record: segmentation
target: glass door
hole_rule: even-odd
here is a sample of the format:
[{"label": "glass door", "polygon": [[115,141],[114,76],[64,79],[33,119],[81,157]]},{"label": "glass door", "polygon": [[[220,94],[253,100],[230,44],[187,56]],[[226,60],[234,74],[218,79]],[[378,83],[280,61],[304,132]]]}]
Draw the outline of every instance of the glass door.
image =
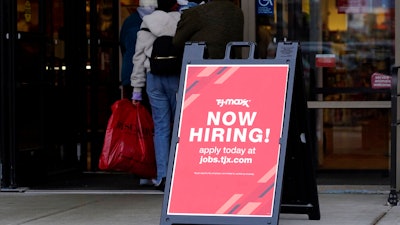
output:
[{"label": "glass door", "polygon": [[17,1],[3,1],[2,6],[4,10],[2,13],[4,23],[2,27],[2,37],[5,49],[4,57],[2,57],[2,64],[4,68],[1,75],[4,82],[2,88],[2,98],[3,106],[1,111],[4,124],[3,132],[6,138],[2,140],[4,149],[2,150],[5,175],[2,185],[13,187],[23,180],[34,179],[33,174],[42,174],[45,168],[39,161],[44,158],[44,139],[43,126],[44,122],[43,101],[45,83],[43,79],[44,69],[42,66],[44,59],[45,36],[44,32],[43,19],[39,17],[41,11],[43,11],[43,4],[40,0],[26,1],[19,0]]},{"label": "glass door", "polygon": [[77,149],[77,138],[80,110],[78,104],[79,85],[75,81],[78,76],[76,72],[77,64],[71,60],[71,53],[68,48],[74,49],[78,46],[72,42],[68,41],[79,36],[74,27],[65,22],[65,12],[71,8],[71,4],[66,4],[61,0],[44,1],[40,0],[23,0],[11,1],[6,0],[1,2],[2,10],[2,37],[2,48],[1,69],[2,85],[1,100],[2,138],[1,142],[2,148],[1,153],[3,177],[2,186],[10,187],[23,186],[31,186],[45,181],[48,176],[78,168],[79,155]]},{"label": "glass door", "polygon": [[99,157],[101,152],[108,120],[111,114],[111,106],[117,99],[121,98],[121,93],[119,81],[119,44],[118,40],[119,34],[119,0],[86,0],[86,29],[87,50],[88,54],[84,84],[85,94],[85,104],[87,108],[85,119],[85,147],[86,171],[97,171]]},{"label": "glass door", "polygon": [[15,6],[9,1],[2,1],[0,4],[0,20],[2,21],[0,24],[0,100],[0,176],[0,183],[1,187],[13,187],[16,185],[15,176],[15,170],[10,168],[15,167],[15,151],[9,150],[15,148],[15,133],[13,124],[15,120],[13,111],[11,110],[14,106],[14,102],[13,98],[15,90],[14,85],[14,69],[12,60],[14,53],[14,45],[16,38],[16,27],[11,25],[15,23],[16,19],[15,14]]},{"label": "glass door", "polygon": [[1,30],[0,103],[0,145],[0,159],[1,187],[33,186],[45,182],[51,177],[72,172],[93,171],[97,170],[98,156],[101,150],[108,119],[111,113],[111,104],[120,97],[118,64],[118,0],[94,0],[78,1],[56,0],[47,1],[39,0],[5,0],[0,3]]},{"label": "glass door", "polygon": [[[310,40],[304,43],[304,58],[308,65],[308,78],[315,83],[310,86],[311,100],[316,100],[313,104],[318,119],[317,124],[317,130],[319,137],[319,169],[383,170],[387,170],[389,166],[390,118],[390,108],[385,105],[390,99],[390,89],[374,89],[372,79],[373,74],[390,75],[391,67],[394,63],[394,1],[338,1],[330,0],[318,2],[310,1],[309,4],[311,21],[321,21],[320,25],[310,31]],[[321,32],[312,32],[314,29]]]}]

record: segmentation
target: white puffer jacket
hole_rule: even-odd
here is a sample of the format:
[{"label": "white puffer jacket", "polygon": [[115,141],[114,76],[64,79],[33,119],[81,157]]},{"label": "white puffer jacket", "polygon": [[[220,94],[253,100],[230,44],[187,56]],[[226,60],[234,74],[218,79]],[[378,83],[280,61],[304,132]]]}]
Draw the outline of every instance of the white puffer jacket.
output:
[{"label": "white puffer jacket", "polygon": [[180,13],[175,11],[173,12],[166,12],[159,10],[157,10],[152,13],[143,17],[143,21],[140,28],[148,28],[151,32],[140,30],[137,34],[137,38],[135,50],[135,53],[133,57],[133,61],[134,67],[131,76],[131,85],[133,88],[133,92],[141,92],[146,82],[146,72],[150,71],[150,64],[149,59],[151,55],[153,42],[157,37],[165,35],[174,36],[177,28],[177,24],[180,18]]}]

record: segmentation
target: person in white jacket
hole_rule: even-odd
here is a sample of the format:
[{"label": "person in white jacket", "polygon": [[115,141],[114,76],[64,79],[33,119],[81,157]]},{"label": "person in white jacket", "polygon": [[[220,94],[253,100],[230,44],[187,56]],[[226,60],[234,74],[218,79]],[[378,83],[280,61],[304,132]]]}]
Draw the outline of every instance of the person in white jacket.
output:
[{"label": "person in white jacket", "polygon": [[[145,87],[149,98],[154,125],[154,141],[157,171],[157,177],[152,180],[156,188],[163,191],[165,186],[165,179],[167,174],[168,160],[169,156],[171,131],[173,122],[176,105],[176,96],[179,86],[179,78],[180,74],[165,76],[153,75],[150,70],[150,64],[149,60],[152,50],[152,45],[156,37],[165,35],[174,36],[178,22],[180,18],[179,7],[176,0],[157,0],[158,6],[156,10],[152,13],[143,17],[140,31],[138,31],[135,52],[133,59],[134,67],[131,76],[131,85],[133,88],[132,101],[133,105],[142,100],[142,92]],[[149,31],[141,29],[147,28]]]}]

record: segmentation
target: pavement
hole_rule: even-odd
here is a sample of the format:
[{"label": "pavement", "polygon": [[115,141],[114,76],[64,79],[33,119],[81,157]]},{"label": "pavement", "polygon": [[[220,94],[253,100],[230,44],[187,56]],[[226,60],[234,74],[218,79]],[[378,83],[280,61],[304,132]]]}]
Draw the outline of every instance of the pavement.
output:
[{"label": "pavement", "polygon": [[[155,225],[160,224],[160,219],[164,193],[154,190],[39,190],[24,188],[16,189],[1,189],[0,196],[0,225]],[[307,215],[299,214],[280,214],[279,225],[311,225],[315,224],[346,225],[393,225],[400,224],[400,206],[392,206],[388,204],[389,186],[385,185],[318,185],[318,194],[321,216],[321,220],[309,220]]]}]

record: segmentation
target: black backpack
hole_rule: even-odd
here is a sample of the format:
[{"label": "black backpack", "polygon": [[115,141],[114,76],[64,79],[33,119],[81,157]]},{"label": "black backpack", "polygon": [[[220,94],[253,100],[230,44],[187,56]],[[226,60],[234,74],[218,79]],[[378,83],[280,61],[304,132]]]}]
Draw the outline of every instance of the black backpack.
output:
[{"label": "black backpack", "polygon": [[[177,48],[173,45],[172,41],[173,37],[171,36],[159,36],[154,40],[150,61],[150,65],[151,73],[157,75],[180,75],[181,68],[182,62],[182,57],[183,53]],[[144,28],[140,29],[150,32],[149,28]]]}]

